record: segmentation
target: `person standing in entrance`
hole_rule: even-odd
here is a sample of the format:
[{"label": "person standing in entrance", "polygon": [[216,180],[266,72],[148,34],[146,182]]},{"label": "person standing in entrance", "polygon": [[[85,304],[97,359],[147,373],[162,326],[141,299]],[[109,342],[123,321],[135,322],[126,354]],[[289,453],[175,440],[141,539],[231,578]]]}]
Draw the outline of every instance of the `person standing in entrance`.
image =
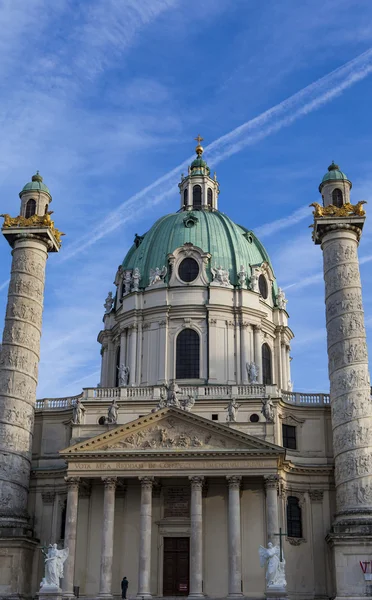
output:
[{"label": "person standing in entrance", "polygon": [[121,582],[121,593],[122,591],[121,597],[126,600],[127,595],[127,591],[129,583],[127,579],[128,578],[124,576]]}]

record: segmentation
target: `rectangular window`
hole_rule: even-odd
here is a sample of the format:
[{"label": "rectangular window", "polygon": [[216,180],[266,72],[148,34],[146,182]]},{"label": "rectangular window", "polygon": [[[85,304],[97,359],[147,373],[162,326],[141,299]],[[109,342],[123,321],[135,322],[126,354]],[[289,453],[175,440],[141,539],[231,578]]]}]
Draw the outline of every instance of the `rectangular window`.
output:
[{"label": "rectangular window", "polygon": [[217,421],[218,421],[218,414],[212,414],[212,420]]},{"label": "rectangular window", "polygon": [[296,441],[296,427],[294,426],[283,424],[282,427],[283,447],[290,449],[295,449],[297,448]]}]

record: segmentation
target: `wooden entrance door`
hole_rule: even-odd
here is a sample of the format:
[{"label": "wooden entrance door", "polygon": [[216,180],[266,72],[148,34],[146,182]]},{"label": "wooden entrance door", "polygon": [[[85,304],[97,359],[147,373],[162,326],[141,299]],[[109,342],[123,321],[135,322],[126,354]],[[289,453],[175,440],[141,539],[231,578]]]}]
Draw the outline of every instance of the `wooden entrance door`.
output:
[{"label": "wooden entrance door", "polygon": [[173,538],[164,538],[164,559],[163,582],[163,596],[187,596],[189,592],[189,538]]}]

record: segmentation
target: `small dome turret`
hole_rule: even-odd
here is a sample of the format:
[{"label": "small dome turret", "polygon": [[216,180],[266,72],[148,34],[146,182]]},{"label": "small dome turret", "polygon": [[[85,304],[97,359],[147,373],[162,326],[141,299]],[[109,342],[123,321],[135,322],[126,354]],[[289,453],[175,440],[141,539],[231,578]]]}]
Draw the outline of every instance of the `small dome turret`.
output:
[{"label": "small dome turret", "polygon": [[197,156],[192,162],[188,170],[188,174],[185,178],[183,175],[179,186],[181,197],[181,210],[217,210],[217,200],[219,192],[219,185],[215,176],[213,180],[210,176],[210,169],[207,163],[202,157],[204,150],[200,143],[204,139],[199,135],[195,138],[198,143],[195,149]]},{"label": "small dome turret", "polygon": [[322,196],[324,206],[335,205],[333,206],[341,207],[342,205],[350,202],[350,191],[352,187],[352,183],[348,178],[345,173],[342,172],[337,164],[333,160],[331,164],[328,168],[328,171],[323,177],[322,181],[319,186],[319,191]]},{"label": "small dome turret", "polygon": [[40,174],[39,171],[35,171],[37,172],[32,176],[31,181],[31,182],[26,183],[24,187],[22,189],[19,195],[21,197],[24,192],[33,191],[41,191],[49,195],[51,201],[52,198],[50,192],[48,188],[43,182],[43,178]]},{"label": "small dome turret", "polygon": [[19,194],[21,201],[21,210],[20,214],[26,218],[33,216],[35,214],[41,216],[47,213],[49,209],[49,205],[52,199],[49,189],[43,182],[43,179],[38,170],[32,177],[30,182],[26,183]]}]

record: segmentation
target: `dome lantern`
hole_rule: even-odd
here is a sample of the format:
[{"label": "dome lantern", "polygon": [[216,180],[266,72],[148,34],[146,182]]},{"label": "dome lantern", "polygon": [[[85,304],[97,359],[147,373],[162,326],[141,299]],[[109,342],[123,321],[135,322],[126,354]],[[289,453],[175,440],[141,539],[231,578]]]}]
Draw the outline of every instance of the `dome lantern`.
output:
[{"label": "dome lantern", "polygon": [[195,139],[198,143],[195,149],[197,157],[192,162],[188,169],[188,174],[185,178],[182,174],[179,185],[181,200],[181,210],[215,210],[218,208],[217,203],[219,191],[219,185],[215,175],[213,180],[210,175],[210,169],[203,157],[204,148],[201,145],[202,138],[199,134]]},{"label": "dome lantern", "polygon": [[49,209],[49,205],[52,199],[49,189],[43,182],[43,178],[37,170],[36,172],[32,177],[30,182],[26,183],[19,194],[21,201],[20,215],[29,218],[35,214],[41,216],[47,213]]},{"label": "dome lantern", "polygon": [[341,171],[339,165],[332,161],[331,165],[328,167],[328,171],[323,177],[319,187],[319,191],[322,196],[324,206],[334,205],[338,207],[350,202],[350,191],[353,185],[346,175],[346,174]]}]

